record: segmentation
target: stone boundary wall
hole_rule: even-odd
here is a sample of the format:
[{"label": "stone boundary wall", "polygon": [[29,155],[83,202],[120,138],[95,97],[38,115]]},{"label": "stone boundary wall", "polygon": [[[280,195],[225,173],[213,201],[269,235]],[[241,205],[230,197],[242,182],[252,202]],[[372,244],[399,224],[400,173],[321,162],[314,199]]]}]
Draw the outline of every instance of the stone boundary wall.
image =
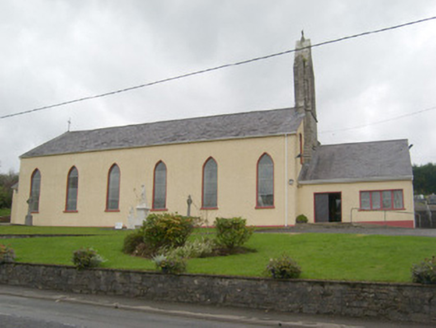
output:
[{"label": "stone boundary wall", "polygon": [[15,263],[0,265],[0,284],[37,288],[88,294],[119,295],[161,301],[207,304],[268,310],[296,313],[385,318],[391,320],[427,323],[436,323],[436,285],[379,283],[329,281],[303,280],[280,281],[269,279],[226,276],[196,275],[192,274],[172,275],[150,272],[105,269],[95,269],[79,271],[70,266]]}]

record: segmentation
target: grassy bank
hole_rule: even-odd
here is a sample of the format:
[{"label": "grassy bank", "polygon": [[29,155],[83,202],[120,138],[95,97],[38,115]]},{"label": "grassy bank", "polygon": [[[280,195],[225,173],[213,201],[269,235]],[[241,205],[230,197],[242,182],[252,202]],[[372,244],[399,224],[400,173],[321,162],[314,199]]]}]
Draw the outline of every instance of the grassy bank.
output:
[{"label": "grassy bank", "polygon": [[6,216],[10,216],[11,213],[11,209],[3,208],[4,209],[0,209],[0,217]]},{"label": "grassy bank", "polygon": [[[256,250],[255,253],[199,259],[188,260],[188,273],[195,273],[253,276],[261,276],[270,258],[286,253],[292,256],[302,268],[302,279],[327,279],[336,280],[410,282],[410,269],[413,264],[433,255],[435,239],[426,237],[392,236],[344,234],[264,234],[254,234],[246,246]],[[108,260],[102,266],[112,268],[150,270],[155,268],[150,260],[132,257],[121,252],[122,244],[127,231],[118,231],[94,228],[54,228],[32,227],[0,227],[0,234],[5,234],[5,228],[12,229],[8,231],[32,231],[36,233],[75,233],[90,234],[94,236],[68,237],[45,237],[18,239],[2,239],[0,243],[9,245],[15,249],[17,256],[16,261],[23,262],[71,265],[72,252],[82,247],[92,247]],[[198,238],[199,232],[191,238]]]}]

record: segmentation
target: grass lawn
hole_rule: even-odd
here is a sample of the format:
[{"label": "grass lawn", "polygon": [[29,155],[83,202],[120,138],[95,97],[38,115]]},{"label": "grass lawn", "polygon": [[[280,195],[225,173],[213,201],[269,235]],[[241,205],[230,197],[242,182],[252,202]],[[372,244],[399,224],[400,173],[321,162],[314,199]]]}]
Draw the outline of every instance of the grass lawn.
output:
[{"label": "grass lawn", "polygon": [[246,245],[255,249],[259,252],[227,257],[189,260],[189,271],[203,273],[232,274],[252,276],[260,276],[271,257],[277,257],[284,253],[288,254],[297,261],[302,269],[302,279],[309,279],[372,281],[411,282],[410,269],[412,265],[435,254],[435,239],[422,237],[361,235],[343,234],[300,234],[296,235],[282,234],[255,234]]},{"label": "grass lawn", "polygon": [[[426,237],[391,236],[344,234],[286,234],[264,233],[253,235],[246,246],[258,252],[229,256],[188,260],[188,273],[196,273],[252,276],[261,276],[270,258],[286,253],[295,259],[302,267],[302,279],[328,279],[335,280],[370,281],[411,282],[410,269],[412,265],[435,254],[435,238]],[[127,269],[154,270],[152,261],[126,255],[121,252],[124,236],[130,232],[95,228],[62,228],[5,226],[0,228],[0,234],[16,233],[23,234],[31,233],[40,234],[58,233],[77,234],[90,234],[94,236],[66,237],[48,237],[9,239],[1,239],[0,243],[8,245],[15,249],[17,256],[16,261],[21,262],[71,265],[72,252],[82,247],[93,247],[107,260],[102,267]],[[196,238],[202,234],[197,231],[191,238]]]},{"label": "grass lawn", "polygon": [[0,217],[6,216],[10,216],[11,212],[11,209],[0,209]]}]

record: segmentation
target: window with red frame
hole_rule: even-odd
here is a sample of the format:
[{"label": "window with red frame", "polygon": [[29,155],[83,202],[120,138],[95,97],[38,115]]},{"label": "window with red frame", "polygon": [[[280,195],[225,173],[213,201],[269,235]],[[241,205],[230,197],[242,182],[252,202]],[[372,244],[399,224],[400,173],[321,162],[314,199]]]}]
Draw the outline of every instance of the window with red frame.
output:
[{"label": "window with red frame", "polygon": [[31,180],[31,184],[30,197],[31,201],[30,204],[31,212],[38,212],[39,210],[40,189],[41,183],[41,175],[39,170],[35,169],[32,175]]},{"label": "window with red frame", "polygon": [[115,163],[111,168],[108,175],[107,198],[107,203],[106,210],[109,211],[117,211],[119,208],[120,183],[120,170],[119,168]]},{"label": "window with red frame", "polygon": [[209,158],[204,165],[203,170],[203,185],[202,204],[202,208],[217,208],[217,163],[213,158]]},{"label": "window with red frame", "polygon": [[259,160],[257,166],[257,208],[274,207],[274,165],[271,157],[267,154],[263,154]]},{"label": "window with red frame", "polygon": [[403,190],[377,190],[373,191],[360,191],[360,210],[396,210],[404,208],[403,195]]},{"label": "window with red frame", "polygon": [[76,167],[72,167],[69,172],[67,182],[67,192],[66,207],[66,211],[75,211],[77,210],[78,188],[78,171]]},{"label": "window with red frame", "polygon": [[166,210],[166,193],[167,173],[167,169],[165,164],[161,160],[156,166],[154,172],[154,177],[153,200],[153,210]]}]

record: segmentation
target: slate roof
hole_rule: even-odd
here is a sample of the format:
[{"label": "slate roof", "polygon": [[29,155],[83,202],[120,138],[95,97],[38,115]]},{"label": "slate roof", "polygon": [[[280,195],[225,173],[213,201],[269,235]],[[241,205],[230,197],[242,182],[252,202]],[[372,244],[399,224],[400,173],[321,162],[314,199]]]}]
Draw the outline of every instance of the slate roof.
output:
[{"label": "slate roof", "polygon": [[306,184],[327,182],[379,181],[383,180],[412,179],[413,176],[408,144],[408,140],[392,140],[388,141],[384,141],[328,145],[319,146],[313,154],[312,161],[300,172],[299,183]]},{"label": "slate roof", "polygon": [[244,113],[176,120],[142,124],[83,131],[67,132],[29,151],[20,157],[23,158],[72,153],[128,148],[181,143],[265,136],[279,135],[287,133],[291,134],[296,132],[303,118],[293,107],[273,110],[248,112]]}]

